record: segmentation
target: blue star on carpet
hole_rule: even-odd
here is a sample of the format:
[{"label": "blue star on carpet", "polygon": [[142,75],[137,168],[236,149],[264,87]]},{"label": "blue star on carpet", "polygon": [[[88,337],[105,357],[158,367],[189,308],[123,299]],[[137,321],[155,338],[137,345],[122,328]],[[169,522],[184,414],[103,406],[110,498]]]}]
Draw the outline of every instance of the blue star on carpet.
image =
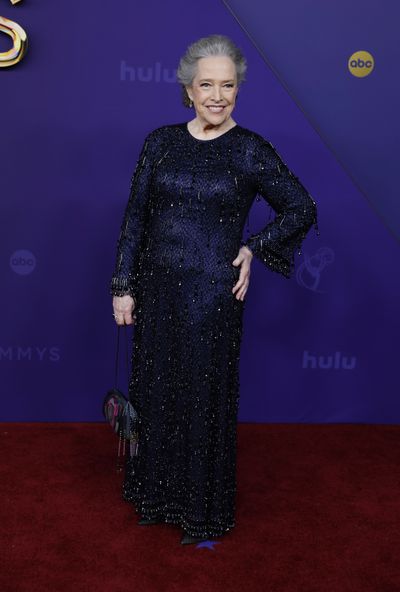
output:
[{"label": "blue star on carpet", "polygon": [[214,547],[212,547],[216,544],[220,544],[220,541],[205,540],[207,541],[203,541],[196,545],[196,548],[207,548],[213,550],[214,550]]}]

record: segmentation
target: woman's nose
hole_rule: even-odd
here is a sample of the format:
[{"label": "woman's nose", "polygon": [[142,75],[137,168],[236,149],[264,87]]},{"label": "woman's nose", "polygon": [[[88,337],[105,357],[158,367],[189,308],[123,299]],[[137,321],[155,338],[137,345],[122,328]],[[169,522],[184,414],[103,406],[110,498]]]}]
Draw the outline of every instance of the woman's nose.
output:
[{"label": "woman's nose", "polygon": [[217,86],[213,91],[213,96],[214,100],[218,101],[221,100],[221,92],[219,88]]}]

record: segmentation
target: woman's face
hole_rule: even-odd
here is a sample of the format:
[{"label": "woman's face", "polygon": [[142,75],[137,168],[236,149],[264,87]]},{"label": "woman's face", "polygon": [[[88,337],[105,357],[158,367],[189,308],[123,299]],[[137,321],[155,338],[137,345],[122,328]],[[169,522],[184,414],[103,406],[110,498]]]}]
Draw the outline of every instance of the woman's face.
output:
[{"label": "woman's face", "polygon": [[199,59],[197,63],[197,72],[192,82],[192,85],[186,87],[188,95],[193,102],[197,117],[201,121],[202,125],[220,126],[229,119],[234,108],[236,96],[238,91],[236,70],[234,62],[228,56],[212,56]]}]

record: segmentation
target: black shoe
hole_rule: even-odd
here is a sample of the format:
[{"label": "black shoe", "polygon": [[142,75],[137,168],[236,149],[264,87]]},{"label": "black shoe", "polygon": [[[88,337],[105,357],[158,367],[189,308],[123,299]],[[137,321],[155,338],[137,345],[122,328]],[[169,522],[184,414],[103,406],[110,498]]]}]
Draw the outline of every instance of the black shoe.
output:
[{"label": "black shoe", "polygon": [[145,525],[158,524],[160,521],[157,519],[156,518],[152,519],[145,518],[141,518],[138,522],[139,525]]},{"label": "black shoe", "polygon": [[184,533],[181,540],[181,544],[188,544],[199,543],[208,540],[207,538],[203,537],[196,537],[184,532]]}]

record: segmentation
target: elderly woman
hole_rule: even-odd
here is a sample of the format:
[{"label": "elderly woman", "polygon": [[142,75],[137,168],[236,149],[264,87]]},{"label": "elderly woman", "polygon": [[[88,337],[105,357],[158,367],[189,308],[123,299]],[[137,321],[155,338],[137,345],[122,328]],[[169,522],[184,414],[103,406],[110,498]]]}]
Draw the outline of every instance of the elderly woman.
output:
[{"label": "elderly woman", "polygon": [[[129,397],[140,417],[138,454],[126,460],[122,498],[133,503],[141,517],[139,524],[170,523],[183,528],[181,543],[191,543],[222,535],[235,526],[237,412],[239,397],[239,361],[244,303],[249,284],[252,257],[256,256],[271,270],[290,278],[294,269],[294,256],[313,223],[318,233],[315,201],[282,160],[270,142],[257,133],[237,124],[232,117],[238,91],[246,72],[246,61],[240,50],[225,35],[213,35],[200,39],[189,46],[179,65],[178,78],[182,86],[184,105],[195,110],[195,117],[188,122],[164,125],[150,132],[145,139],[134,173],[117,247],[116,263],[110,286],[116,324],[135,325]],[[244,243],[242,235],[247,215],[257,194],[261,195],[275,211],[275,219]]]}]

